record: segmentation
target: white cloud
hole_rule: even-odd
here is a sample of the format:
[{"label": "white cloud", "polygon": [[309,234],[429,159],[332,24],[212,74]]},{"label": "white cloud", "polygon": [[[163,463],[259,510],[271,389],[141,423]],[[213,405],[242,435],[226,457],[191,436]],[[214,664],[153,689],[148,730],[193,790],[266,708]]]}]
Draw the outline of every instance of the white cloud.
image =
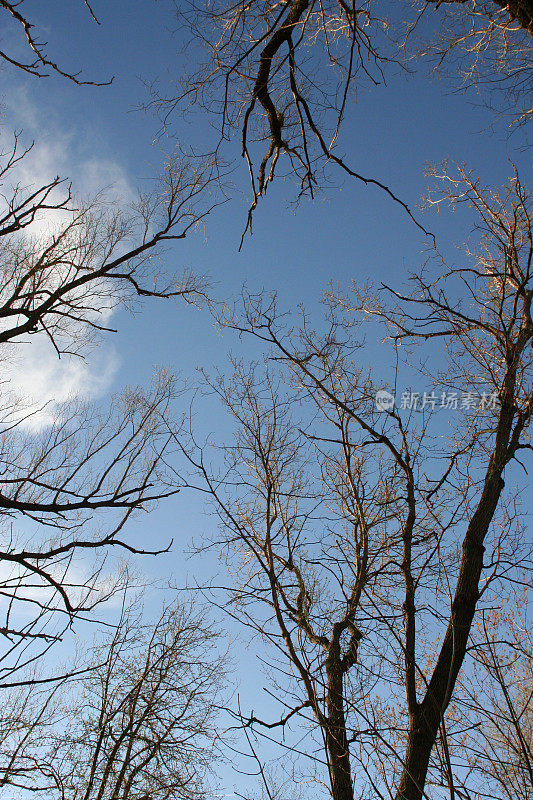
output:
[{"label": "white cloud", "polygon": [[[76,130],[69,126],[62,127],[48,115],[43,115],[36,103],[32,101],[24,88],[14,87],[6,93],[7,113],[4,117],[0,137],[0,150],[8,153],[13,143],[13,131],[20,132],[20,150],[33,144],[31,150],[10,174],[10,180],[27,189],[36,188],[47,184],[57,176],[72,184],[72,190],[75,197],[87,198],[103,192],[106,201],[116,206],[125,206],[135,201],[137,194],[125,169],[119,162],[106,155],[94,154],[95,143],[87,132]],[[68,214],[60,212],[43,214],[31,227],[31,234],[36,235],[45,234],[66,221]],[[57,193],[57,198],[63,196],[64,186]],[[8,186],[3,186],[3,192],[9,195]]]},{"label": "white cloud", "polygon": [[[137,195],[123,166],[107,154],[100,156],[94,152],[94,143],[89,141],[87,133],[68,126],[62,128],[32,100],[25,89],[14,86],[4,94],[7,112],[4,116],[0,138],[0,149],[4,151],[10,147],[12,130],[23,131],[20,144],[26,146],[35,140],[33,148],[17,167],[16,175],[10,176],[23,187],[36,188],[49,182],[58,175],[71,181],[75,195],[87,198],[103,191],[107,201],[120,206],[130,204]],[[46,336],[39,334],[29,338],[26,342],[11,346],[3,353],[5,382],[1,391],[18,400],[26,418],[22,424],[27,430],[37,431],[51,425],[60,406],[75,398],[84,400],[97,398],[107,392],[118,367],[119,360],[113,347],[101,347],[93,351],[86,361],[76,357],[64,356],[60,359]],[[68,216],[67,212],[55,212],[39,218],[30,228],[33,235],[46,235],[53,228],[64,223]],[[113,312],[102,297],[102,307],[98,309],[101,321],[108,321]],[[8,186],[4,186],[3,191],[9,196]],[[23,418],[19,408],[17,419]]]},{"label": "white cloud", "polygon": [[75,356],[64,355],[59,359],[53,346],[45,335],[39,334],[32,337],[31,342],[8,346],[4,352],[3,387],[4,407],[12,405],[3,422],[4,427],[20,421],[21,427],[28,431],[37,432],[52,425],[57,414],[63,405],[74,400],[93,400],[104,395],[108,391],[119,365],[119,359],[114,347],[98,348],[84,360]]}]

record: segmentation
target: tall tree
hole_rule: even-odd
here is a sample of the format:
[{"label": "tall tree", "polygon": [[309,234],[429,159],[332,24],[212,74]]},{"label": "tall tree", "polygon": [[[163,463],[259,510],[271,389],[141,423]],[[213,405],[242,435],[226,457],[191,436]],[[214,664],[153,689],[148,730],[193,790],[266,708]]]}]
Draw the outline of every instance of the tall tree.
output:
[{"label": "tall tree", "polygon": [[154,623],[147,622],[139,598],[132,601],[132,589],[126,586],[122,612],[117,624],[88,647],[83,659],[84,670],[72,671],[71,678],[53,686],[37,684],[20,687],[4,706],[1,725],[0,754],[0,787],[26,795],[78,800],[148,797],[152,800],[193,800],[204,795],[207,780],[218,755],[217,705],[224,678],[224,659],[216,632],[209,625],[204,614],[191,604],[173,602],[162,606]]},{"label": "tall tree", "polygon": [[[69,183],[57,176],[40,185],[27,185],[20,178],[34,145],[24,147],[16,133],[10,146],[3,136],[0,158],[0,358],[3,366],[0,444],[2,467],[0,481],[0,522],[3,541],[0,554],[1,632],[5,646],[0,655],[0,685],[9,689],[26,680],[25,672],[72,626],[77,615],[88,612],[109,595],[110,587],[98,587],[102,562],[80,568],[75,563],[80,554],[101,554],[113,547],[136,553],[145,551],[128,543],[124,533],[130,516],[174,492],[165,475],[164,456],[168,443],[168,429],[163,421],[175,394],[172,376],[160,372],[149,389],[125,389],[105,407],[73,402],[47,414],[46,424],[37,422],[43,410],[12,389],[13,369],[18,369],[31,342],[46,340],[59,357],[83,359],[94,342],[112,331],[109,320],[113,311],[134,305],[138,298],[199,300],[204,288],[202,281],[189,272],[177,276],[164,271],[155,255],[184,237],[210,212],[214,197],[206,191],[216,178],[216,163],[204,160],[200,167],[177,155],[169,160],[160,179],[131,208],[112,206],[101,196],[85,203],[74,197]],[[50,58],[34,27],[26,17],[23,3],[0,3],[0,10],[24,35],[34,61],[22,61],[0,52],[6,65],[38,80],[50,74],[82,83],[81,77],[60,67],[57,59]],[[165,544],[146,548],[151,551],[165,548]]]},{"label": "tall tree", "polygon": [[163,608],[155,625],[143,624],[132,608],[125,612],[116,629],[92,654],[93,668],[68,703],[68,721],[64,729],[60,725],[47,760],[57,783],[58,797],[77,800],[148,797],[152,800],[191,800],[204,796],[206,779],[217,756],[217,699],[223,678],[223,661],[215,633],[202,615],[192,607],[176,604]]},{"label": "tall tree", "polygon": [[[163,458],[170,437],[164,420],[175,392],[172,377],[161,372],[148,392],[138,388],[124,391],[105,409],[77,403],[68,404],[37,433],[31,423],[41,410],[3,384],[0,444],[3,468],[0,480],[0,510],[4,544],[1,551],[2,632],[7,648],[1,657],[0,680],[10,682],[36,654],[26,650],[30,641],[45,650],[61,633],[46,630],[57,610],[65,616],[67,628],[80,610],[89,610],[100,596],[95,588],[99,570],[88,571],[80,583],[73,580],[73,563],[79,553],[97,553],[113,546],[140,553],[144,550],[128,544],[123,529],[133,513],[174,492],[166,479]],[[213,177],[209,165],[199,173],[179,161],[172,161],[154,195],[140,198],[136,212],[129,215],[96,202],[89,206],[71,205],[70,193],[57,178],[43,186],[23,190],[9,179],[28,151],[18,152],[16,141],[0,173],[7,199],[0,222],[0,343],[4,369],[20,359],[34,337],[46,337],[59,355],[82,358],[94,337],[109,331],[109,312],[137,297],[197,298],[202,288],[195,276],[157,275],[152,254],[158,246],[184,237],[208,211],[201,194]],[[43,217],[52,219],[47,233],[41,234]]]},{"label": "tall tree", "polygon": [[[131,589],[128,571],[104,568],[111,549],[134,554],[167,552],[170,540],[133,545],[125,532],[129,518],[175,493],[165,462],[170,440],[168,417],[176,392],[173,376],[160,371],[149,388],[126,388],[107,403],[70,401],[52,410],[39,406],[13,388],[12,379],[33,342],[45,340],[61,359],[84,359],[89,349],[112,330],[109,318],[120,308],[134,307],[138,298],[179,299],[194,303],[204,296],[204,282],[188,271],[182,275],[166,273],[155,256],[200,224],[215,202],[209,189],[216,179],[216,162],[204,160],[199,167],[183,157],[170,158],[159,181],[130,208],[110,205],[102,195],[84,203],[74,196],[69,183],[56,176],[41,185],[26,186],[19,178],[34,145],[23,147],[18,134],[0,156],[0,357],[3,369],[0,421],[0,519],[2,542],[0,557],[0,692],[0,789],[63,798],[151,797],[197,798],[213,755],[207,751],[213,737],[215,695],[221,680],[221,657],[215,653],[215,635],[200,615],[182,606],[165,607],[155,625],[147,625],[129,608],[116,623],[102,607],[113,595]],[[77,84],[90,83],[49,57],[21,3],[0,3],[0,7],[23,33],[34,60],[22,61],[1,51],[0,56],[9,66],[39,79],[54,73]],[[88,647],[73,666],[60,646],[88,622],[103,620],[112,634],[95,649]]]},{"label": "tall tree", "polygon": [[[283,710],[278,721],[245,716],[241,723],[271,737],[278,730],[281,744],[298,720],[298,735],[292,746],[305,758],[313,757],[321,781],[321,765],[326,765],[333,800],[352,800],[357,794],[420,800],[442,784],[435,745],[449,737],[446,715],[468,652],[475,616],[486,604],[497,603],[506,581],[531,559],[517,522],[513,463],[529,450],[529,424],[533,411],[531,198],[516,176],[502,193],[484,189],[470,174],[440,175],[442,194],[431,201],[469,205],[479,217],[478,247],[459,268],[447,267],[437,258],[435,268],[412,276],[412,292],[388,289],[391,304],[355,287],[353,296],[328,295],[326,332],[320,335],[305,315],[300,327],[289,331],[272,298],[248,296],[241,316],[228,316],[223,323],[270,346],[267,371],[236,363],[234,378],[210,381],[236,424],[236,441],[226,448],[226,460],[219,473],[211,470],[205,452],[183,448],[217,504],[225,548],[230,552],[232,581],[227,590],[233,613],[272,647],[281,676],[273,685]],[[358,333],[365,321],[375,336],[387,325],[391,347],[388,391],[364,364]],[[402,380],[413,380],[415,374],[426,385],[398,396]],[[410,355],[419,345],[424,366],[413,374]]]}]

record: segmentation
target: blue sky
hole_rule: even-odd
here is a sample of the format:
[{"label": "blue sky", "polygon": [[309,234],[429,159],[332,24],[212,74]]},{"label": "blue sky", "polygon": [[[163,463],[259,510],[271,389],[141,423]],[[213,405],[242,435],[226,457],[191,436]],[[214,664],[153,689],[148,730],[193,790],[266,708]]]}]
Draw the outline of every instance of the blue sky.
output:
[{"label": "blue sky", "polygon": [[[173,143],[156,138],[160,122],[135,108],[148,97],[140,78],[150,80],[190,70],[198,53],[190,49],[180,52],[184,39],[175,28],[170,2],[145,0],[105,3],[97,0],[92,4],[102,26],[94,25],[82,2],[54,2],[26,2],[27,12],[49,44],[48,53],[68,69],[82,68],[87,79],[102,80],[115,76],[111,87],[77,87],[58,77],[37,81],[5,69],[0,72],[3,133],[22,129],[27,140],[37,140],[33,176],[61,174],[74,179],[74,187],[84,194],[112,184],[123,197],[148,185]],[[294,187],[290,181],[277,180],[255,213],[253,238],[247,237],[241,252],[237,250],[245,222],[249,195],[245,164],[238,159],[233,177],[239,191],[207,220],[205,232],[198,232],[168,248],[163,261],[171,272],[188,268],[211,277],[213,294],[220,299],[232,299],[245,282],[250,290],[277,290],[281,308],[294,311],[300,302],[317,314],[321,294],[330,282],[346,288],[352,280],[401,283],[408,269],[416,269],[424,261],[427,242],[402,209],[376,188],[367,188],[332,170],[330,177],[335,185],[312,201],[303,201],[295,213],[291,206]],[[530,164],[521,149],[521,132],[509,138],[504,124],[483,108],[474,93],[451,92],[450,84],[420,74],[391,76],[388,85],[361,92],[345,119],[340,148],[353,168],[385,182],[414,209],[426,187],[425,165],[445,159],[466,163],[485,180],[498,186],[510,176],[510,160],[516,160],[525,174]],[[51,359],[40,361],[40,371],[26,371],[24,380],[39,381],[46,392],[60,380],[58,370],[66,370],[65,381],[87,395],[102,396],[126,384],[147,383],[156,364],[175,370],[183,381],[196,381],[197,367],[223,367],[228,349],[246,354],[246,346],[227,333],[222,336],[205,312],[179,303],[147,301],[134,316],[122,311],[112,320],[119,332],[105,339],[81,378],[72,365],[52,366]],[[180,546],[214,525],[198,497],[184,492],[134,524],[135,537],[175,538],[174,550],[162,563],[147,560],[143,566],[154,577],[166,572],[180,585],[189,574],[210,573],[212,564],[184,560]],[[435,232],[440,248],[451,257],[460,258],[453,246],[468,237],[469,220],[444,212],[425,216],[421,221]],[[176,133],[184,145],[202,147],[209,138],[205,119],[198,116],[189,122],[176,122]],[[368,358],[381,370],[379,343],[369,341]],[[0,31],[0,42],[18,46],[12,29]],[[219,427],[219,419],[201,423],[204,434]]]}]

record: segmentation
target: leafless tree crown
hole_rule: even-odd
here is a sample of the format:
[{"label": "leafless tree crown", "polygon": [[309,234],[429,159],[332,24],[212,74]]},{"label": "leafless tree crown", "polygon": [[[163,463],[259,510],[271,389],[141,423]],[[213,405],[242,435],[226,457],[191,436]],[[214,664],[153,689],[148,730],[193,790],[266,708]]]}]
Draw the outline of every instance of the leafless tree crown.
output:
[{"label": "leafless tree crown", "polygon": [[[384,298],[356,288],[351,296],[328,295],[326,333],[317,332],[305,316],[299,329],[287,330],[272,298],[246,296],[242,313],[225,317],[221,323],[270,345],[270,365],[251,369],[236,360],[234,376],[209,381],[236,423],[236,442],[226,448],[226,464],[213,473],[203,449],[184,449],[216,503],[222,531],[221,543],[231,560],[232,583],[227,588],[233,614],[272,648],[272,691],[281,703],[280,719],[238,715],[238,723],[270,738],[279,732],[281,744],[311,762],[335,800],[351,800],[359,792],[406,800],[432,796],[433,787],[455,785],[450,755],[465,732],[455,725],[450,707],[461,671],[469,669],[476,614],[496,603],[506,587],[521,583],[521,569],[531,565],[515,491],[504,492],[506,477],[515,475],[512,465],[530,450],[529,427],[533,406],[531,287],[532,257],[531,198],[516,176],[501,194],[484,189],[469,173],[438,172],[440,190],[428,202],[466,204],[478,214],[477,246],[466,252],[460,268],[447,268],[437,255],[434,267],[412,277],[412,293],[383,287]],[[373,327],[390,333],[393,392],[422,347],[434,364],[437,352],[442,369],[423,367],[413,374],[425,382],[423,406],[376,406],[379,378],[363,367],[357,331]],[[441,412],[446,396],[478,399]],[[289,743],[291,725],[297,733]]]}]

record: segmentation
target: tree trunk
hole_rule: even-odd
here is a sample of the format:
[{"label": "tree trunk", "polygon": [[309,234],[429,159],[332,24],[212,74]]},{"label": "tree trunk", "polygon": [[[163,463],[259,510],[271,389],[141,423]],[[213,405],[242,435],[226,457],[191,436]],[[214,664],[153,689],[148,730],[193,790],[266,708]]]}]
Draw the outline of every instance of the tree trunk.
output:
[{"label": "tree trunk", "polygon": [[404,767],[395,800],[420,800],[423,796],[425,782],[430,756],[438,731],[438,722],[436,731],[430,721],[425,719],[422,708],[410,720],[408,739]]},{"label": "tree trunk", "polygon": [[438,737],[440,724],[446,710],[465,656],[471,627],[479,597],[479,581],[483,567],[484,539],[494,515],[504,483],[501,477],[501,469],[494,468],[487,477],[477,510],[472,517],[465,537],[459,574],[449,622],[436,665],[423,700],[410,716],[407,748],[403,770],[395,800],[422,800],[426,776],[432,749]]},{"label": "tree trunk", "polygon": [[508,11],[511,18],[517,21],[521,26],[523,28],[533,35],[533,4],[532,0],[510,0],[509,2],[505,2],[505,0],[495,0],[496,4],[502,8]]},{"label": "tree trunk", "polygon": [[326,742],[328,754],[331,788],[333,800],[354,800],[349,750],[347,739],[343,689],[343,682],[344,672],[341,665],[340,650],[338,643],[332,643],[326,663],[327,683],[327,715]]}]

